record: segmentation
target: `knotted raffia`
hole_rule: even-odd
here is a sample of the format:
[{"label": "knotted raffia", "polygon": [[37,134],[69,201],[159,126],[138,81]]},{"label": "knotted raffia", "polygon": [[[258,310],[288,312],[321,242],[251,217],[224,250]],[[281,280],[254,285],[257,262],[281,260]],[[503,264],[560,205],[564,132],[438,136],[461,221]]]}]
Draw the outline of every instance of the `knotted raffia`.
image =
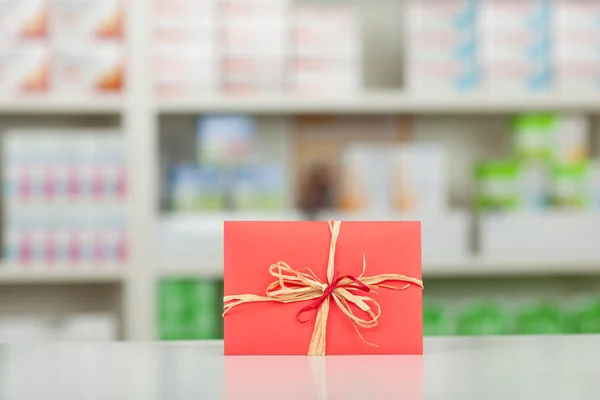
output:
[{"label": "knotted raffia", "polygon": [[[331,238],[327,270],[327,283],[323,283],[309,268],[304,272],[297,271],[282,261],[270,266],[269,273],[278,279],[267,286],[265,296],[246,294],[224,296],[224,311],[223,316],[233,308],[245,303],[258,302],[271,302],[288,303],[312,300],[317,300],[312,304],[302,309],[298,314],[298,318],[305,312],[316,310],[316,320],[307,355],[321,356],[326,354],[326,329],[331,296],[342,311],[351,321],[361,339],[369,345],[377,346],[368,342],[363,338],[358,328],[373,328],[378,325],[381,312],[381,308],[378,302],[371,297],[356,294],[357,291],[367,292],[375,288],[384,288],[394,290],[405,290],[413,284],[423,288],[423,282],[418,279],[398,274],[385,274],[369,277],[363,277],[366,269],[366,257],[363,255],[363,269],[361,275],[356,278],[350,276],[334,279],[336,245],[341,223],[340,221],[328,221],[331,234]],[[357,317],[352,309],[351,303],[368,315],[368,319]],[[384,284],[390,281],[405,282],[404,286],[400,287]]]}]

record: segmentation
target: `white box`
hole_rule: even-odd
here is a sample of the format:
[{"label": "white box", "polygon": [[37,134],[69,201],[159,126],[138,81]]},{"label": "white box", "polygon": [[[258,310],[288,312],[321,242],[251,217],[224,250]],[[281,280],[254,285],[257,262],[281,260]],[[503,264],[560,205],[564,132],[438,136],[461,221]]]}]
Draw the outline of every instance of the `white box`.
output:
[{"label": "white box", "polygon": [[241,84],[264,85],[275,85],[282,86],[285,66],[283,59],[279,58],[247,57],[226,57],[222,59],[221,69],[223,76],[223,82],[224,86]]},{"label": "white box", "polygon": [[268,57],[283,57],[286,55],[288,46],[288,37],[285,30],[278,27],[262,26],[255,24],[245,24],[247,25],[223,28],[220,32],[219,39],[219,44],[226,56]]},{"label": "white box", "polygon": [[185,27],[193,27],[201,29],[215,29],[218,25],[218,11],[217,0],[155,0],[153,8],[153,26],[155,27],[179,25]]},{"label": "white box", "polygon": [[35,316],[15,316],[9,317],[5,316],[0,318],[0,343],[5,343],[22,342],[29,343],[46,341],[55,339],[55,331],[52,325],[48,319]]},{"label": "white box", "polygon": [[13,42],[0,45],[0,97],[24,94],[37,94],[46,92],[50,86],[50,71],[51,71],[49,46],[42,42]]},{"label": "white box", "polygon": [[395,208],[402,212],[425,213],[438,213],[446,211],[448,206],[448,199],[447,162],[442,144],[436,143],[414,143],[401,146],[395,150],[391,161],[394,189],[393,195]]},{"label": "white box", "polygon": [[186,25],[175,23],[166,23],[155,27],[152,32],[153,40],[153,48],[155,52],[159,51],[177,49],[197,53],[201,52],[208,56],[216,56],[219,54],[217,33],[215,30],[198,27],[191,25]]},{"label": "white box", "polygon": [[596,212],[570,211],[549,211],[547,212],[530,212],[499,214],[484,214],[480,216],[479,225],[479,248],[482,256],[498,259],[514,259],[526,261],[547,261],[566,260],[570,262],[600,261],[600,247],[597,239],[600,235],[600,213]]},{"label": "white box", "polygon": [[63,320],[58,334],[60,341],[112,341],[117,340],[118,325],[115,317],[110,314],[100,314],[80,314],[70,315]]},{"label": "white box", "polygon": [[430,0],[426,1],[420,0],[409,0],[405,17],[408,26],[411,31],[416,31],[445,29],[450,29],[454,30],[467,28],[473,25],[479,9],[479,2],[472,0]]},{"label": "white box", "polygon": [[51,15],[52,38],[59,40],[70,40],[74,37],[83,38],[81,37],[103,39],[120,39],[124,37],[125,9],[125,0],[82,0],[78,1],[68,0],[52,0]]},{"label": "white box", "polygon": [[49,0],[21,0],[17,1],[9,0],[2,0],[0,3],[0,42],[8,42],[21,39],[44,39],[48,38],[49,24],[48,18]]},{"label": "white box", "polygon": [[295,55],[305,57],[316,57],[355,58],[362,56],[362,33],[356,10],[351,7],[304,6],[295,8],[292,35],[292,50]]},{"label": "white box", "polygon": [[153,64],[155,75],[155,87],[158,94],[162,96],[174,96],[197,95],[203,93],[217,91],[219,84],[219,67],[216,58],[207,56],[202,52],[198,53],[189,52],[184,49],[164,49],[154,55]]},{"label": "white box", "polygon": [[90,94],[97,94],[120,93],[124,87],[124,60],[123,47],[120,43],[111,41],[77,41],[75,42],[62,42],[56,45],[53,50],[53,85],[54,89],[63,93]]}]

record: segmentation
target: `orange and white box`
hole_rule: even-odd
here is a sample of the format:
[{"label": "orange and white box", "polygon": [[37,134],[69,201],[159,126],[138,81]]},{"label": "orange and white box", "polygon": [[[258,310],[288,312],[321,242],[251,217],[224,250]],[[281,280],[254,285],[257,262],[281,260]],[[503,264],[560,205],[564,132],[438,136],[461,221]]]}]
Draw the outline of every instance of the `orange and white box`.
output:
[{"label": "orange and white box", "polygon": [[297,58],[292,62],[289,86],[292,91],[298,94],[316,94],[314,95],[329,93],[354,93],[360,90],[362,86],[362,69],[359,63],[354,60],[314,58]]},{"label": "orange and white box", "polygon": [[237,24],[241,21],[249,21],[258,22],[262,20],[280,21],[284,24],[288,17],[291,9],[291,0],[218,0],[218,12],[219,18],[223,25]]},{"label": "orange and white box", "polygon": [[50,54],[48,45],[46,43],[37,41],[32,43],[24,42],[15,42],[5,43],[0,46],[0,96],[5,95],[11,96],[23,94],[41,94],[45,92],[49,89],[50,81]]},{"label": "orange and white box", "polygon": [[362,53],[362,34],[357,11],[354,7],[332,6],[300,6],[295,9],[292,23],[293,31],[293,50],[296,55],[304,56],[360,57]]},{"label": "orange and white box", "polygon": [[8,40],[31,39],[42,39],[48,37],[49,25],[49,0],[0,0],[0,41]]},{"label": "orange and white box", "polygon": [[192,96],[204,93],[216,92],[218,88],[218,76],[219,72],[217,64],[217,59],[214,57],[208,57],[206,53],[200,52],[191,52],[184,48],[167,48],[165,47],[155,52],[154,56],[155,86],[155,90],[158,95],[162,97],[173,97]]},{"label": "orange and white box", "polygon": [[284,57],[287,53],[288,36],[285,29],[274,26],[249,23],[223,28],[220,33],[220,46],[226,56],[235,56]]},{"label": "orange and white box", "polygon": [[53,49],[53,86],[55,90],[61,93],[92,94],[109,94],[120,93],[124,86],[124,54],[122,43],[111,41],[77,41],[68,43],[66,42],[55,45]]},{"label": "orange and white box", "polygon": [[195,54],[201,53],[207,56],[217,57],[217,38],[216,31],[187,25],[175,24],[165,25],[154,30],[153,41],[154,51],[159,52],[168,49],[174,49],[185,50]]},{"label": "orange and white box", "polygon": [[159,29],[164,28],[169,29],[174,26],[191,27],[198,29],[212,29],[216,28],[218,20],[217,7],[217,0],[155,0],[153,8],[153,21],[154,29]]},{"label": "orange and white box", "polygon": [[119,39],[124,36],[125,4],[125,0],[52,0],[51,22],[53,38],[70,40],[74,37],[81,37],[99,39]]},{"label": "orange and white box", "polygon": [[223,83],[225,87],[238,87],[243,86],[247,87],[281,89],[283,84],[284,64],[283,59],[276,58],[244,57],[224,57],[220,68],[223,72]]}]

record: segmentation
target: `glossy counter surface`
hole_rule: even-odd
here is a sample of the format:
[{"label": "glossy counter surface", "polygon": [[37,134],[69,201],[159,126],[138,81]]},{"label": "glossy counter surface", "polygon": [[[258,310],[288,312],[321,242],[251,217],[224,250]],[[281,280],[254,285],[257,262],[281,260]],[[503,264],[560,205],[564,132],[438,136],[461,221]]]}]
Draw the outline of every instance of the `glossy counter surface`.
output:
[{"label": "glossy counter surface", "polygon": [[14,344],[0,346],[0,400],[57,399],[147,400],[278,399],[461,399],[600,399],[600,336],[528,336],[521,337],[425,339],[425,356],[365,356],[311,357],[222,357],[222,342],[156,343],[76,343]]}]

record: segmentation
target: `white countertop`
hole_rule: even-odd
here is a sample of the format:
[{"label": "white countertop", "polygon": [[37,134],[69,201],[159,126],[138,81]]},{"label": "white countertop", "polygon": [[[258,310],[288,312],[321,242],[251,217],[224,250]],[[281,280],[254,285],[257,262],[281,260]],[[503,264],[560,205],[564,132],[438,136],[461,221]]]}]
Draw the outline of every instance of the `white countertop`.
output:
[{"label": "white countertop", "polygon": [[520,337],[425,339],[425,356],[257,357],[223,357],[222,342],[150,343],[74,343],[14,344],[0,346],[0,400],[57,399],[147,400],[278,399],[321,399],[325,400],[380,399],[485,399],[600,399],[600,336],[528,336]]}]

